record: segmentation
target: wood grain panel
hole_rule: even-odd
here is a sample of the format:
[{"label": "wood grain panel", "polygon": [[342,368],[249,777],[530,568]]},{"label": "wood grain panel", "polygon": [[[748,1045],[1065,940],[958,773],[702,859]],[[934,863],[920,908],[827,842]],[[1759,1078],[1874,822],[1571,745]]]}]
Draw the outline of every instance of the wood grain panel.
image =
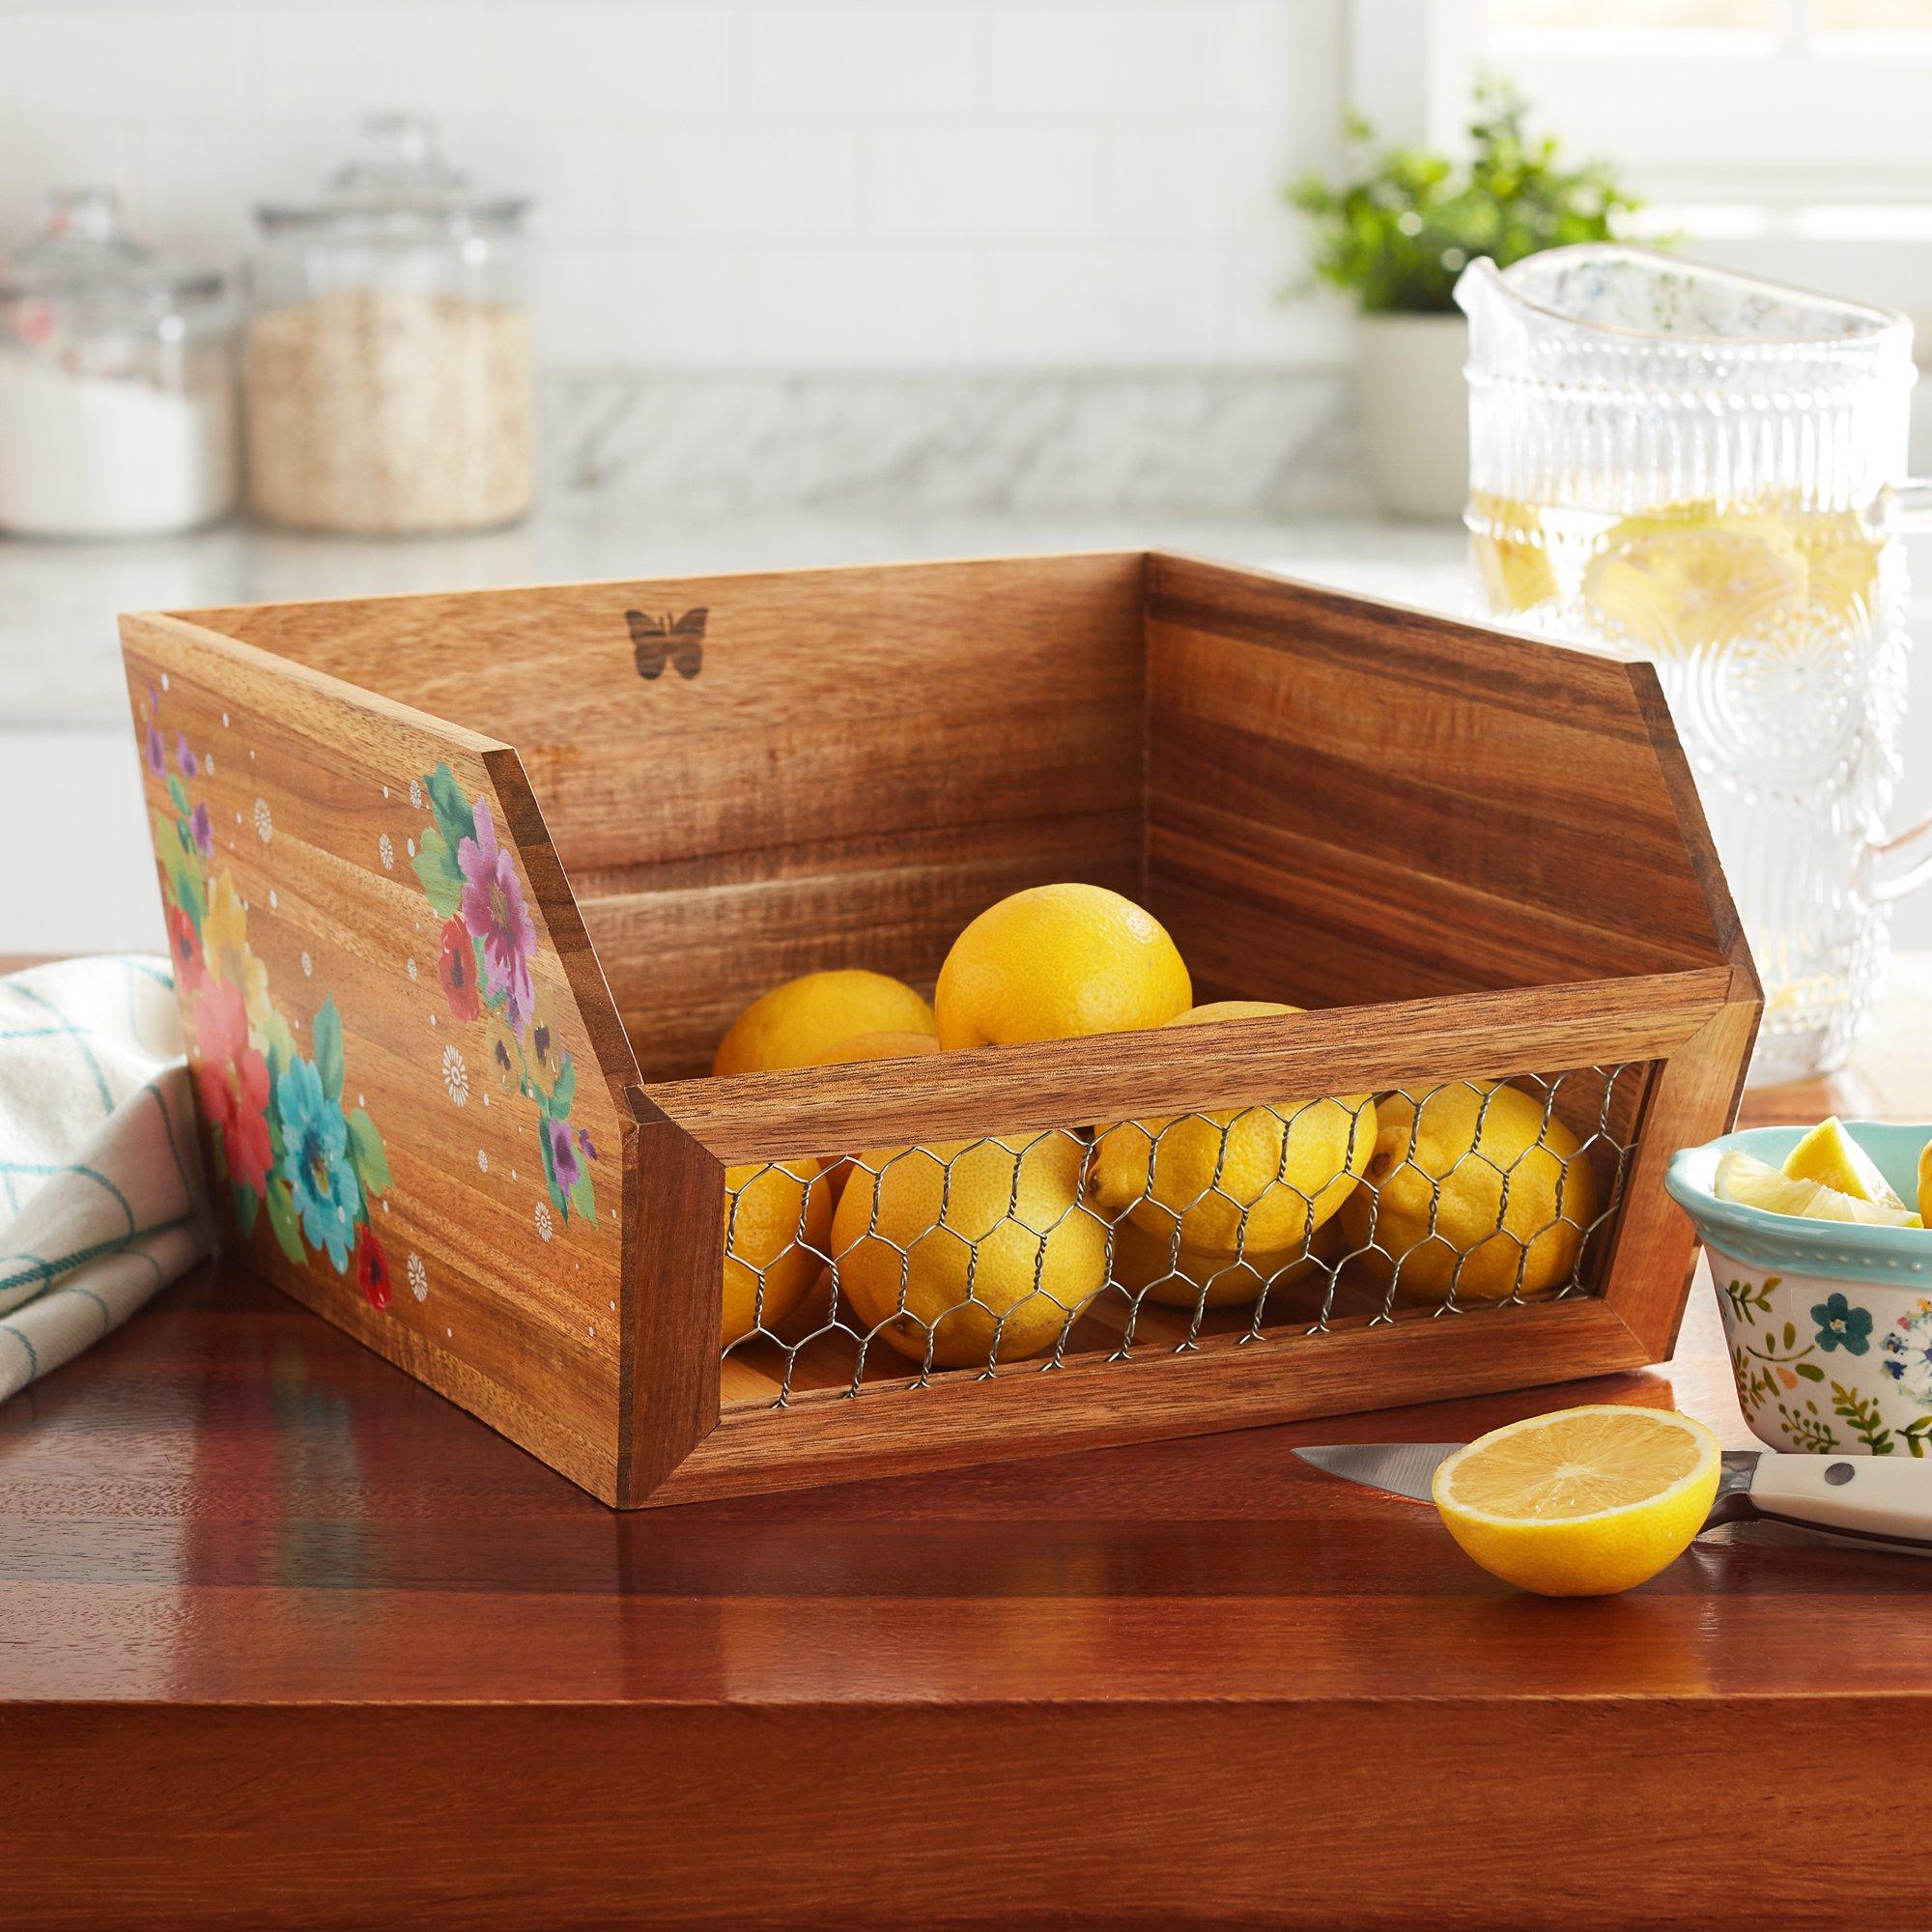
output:
[{"label": "wood grain panel", "polygon": [[[148,803],[157,848],[179,836],[169,782],[209,814],[211,855],[194,867],[209,882],[232,879],[271,1006],[307,1057],[317,1012],[329,1000],[342,1019],[346,1074],[340,1107],[365,1111],[382,1139],[393,1181],[368,1208],[369,1228],[388,1258],[388,1300],[376,1306],[313,1238],[299,1266],[283,1250],[263,1208],[243,1236],[227,1188],[215,1190],[229,1240],[276,1285],[608,1499],[615,1496],[627,1193],[619,1179],[633,1118],[614,1103],[636,1066],[512,752],[167,617],[124,618],[124,646],[137,728],[158,725],[165,776],[148,775]],[[596,1150],[604,1186],[594,1223],[554,1215],[546,1197],[541,1111],[492,1079],[483,1030],[453,1012],[438,978],[441,923],[412,868],[432,812],[411,795],[443,765],[468,796],[487,801],[500,841],[513,853],[538,939],[530,969],[537,1009],[554,1031],[551,1053],[581,1070],[569,1126]],[[194,1039],[200,989],[182,978],[184,1019]]]}]

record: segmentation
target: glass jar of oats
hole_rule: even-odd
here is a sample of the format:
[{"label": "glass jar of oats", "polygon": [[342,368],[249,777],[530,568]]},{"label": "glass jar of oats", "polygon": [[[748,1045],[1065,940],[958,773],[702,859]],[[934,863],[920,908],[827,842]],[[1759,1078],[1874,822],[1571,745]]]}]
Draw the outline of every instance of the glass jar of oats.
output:
[{"label": "glass jar of oats", "polygon": [[473,529],[514,523],[529,510],[534,489],[534,384],[523,227],[526,199],[480,195],[440,157],[430,122],[416,115],[383,115],[364,122],[359,149],[315,200],[263,204],[255,210],[261,232],[243,360],[248,492],[255,514],[301,529],[400,535]]}]

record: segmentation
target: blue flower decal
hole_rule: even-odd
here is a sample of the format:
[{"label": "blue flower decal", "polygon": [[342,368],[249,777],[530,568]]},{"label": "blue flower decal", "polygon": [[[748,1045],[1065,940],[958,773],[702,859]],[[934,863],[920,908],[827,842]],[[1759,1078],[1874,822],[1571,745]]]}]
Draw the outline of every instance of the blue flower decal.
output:
[{"label": "blue flower decal", "polygon": [[1932,1299],[1920,1299],[1913,1315],[1899,1317],[1894,1329],[1884,1340],[1885,1371],[1918,1406],[1932,1409]]},{"label": "blue flower decal", "polygon": [[1843,1293],[1833,1293],[1824,1303],[1814,1305],[1810,1312],[1817,1328],[1817,1343],[1827,1352],[1841,1349],[1853,1356],[1868,1353],[1873,1319],[1868,1309],[1851,1306]]},{"label": "blue flower decal", "polygon": [[346,1270],[361,1203],[358,1183],[350,1161],[347,1123],[339,1103],[327,1096],[321,1073],[312,1062],[293,1058],[280,1076],[275,1093],[285,1140],[278,1171],[289,1184],[304,1236],[311,1248],[326,1249],[337,1273]]}]

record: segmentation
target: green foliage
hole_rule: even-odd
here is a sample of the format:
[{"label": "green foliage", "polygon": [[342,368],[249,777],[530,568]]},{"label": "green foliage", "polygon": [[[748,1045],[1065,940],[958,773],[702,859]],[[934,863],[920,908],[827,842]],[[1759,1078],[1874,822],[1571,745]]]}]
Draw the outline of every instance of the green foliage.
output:
[{"label": "green foliage", "polygon": [[343,1031],[340,1017],[331,995],[326,998],[313,1022],[312,1038],[315,1065],[327,1097],[332,1101],[340,1101],[345,1075]]},{"label": "green foliage", "polygon": [[1622,217],[1641,205],[1618,185],[1608,163],[1593,160],[1575,166],[1560,164],[1554,137],[1530,138],[1523,130],[1525,103],[1508,83],[1487,78],[1475,89],[1471,160],[1463,168],[1444,156],[1413,148],[1371,148],[1374,128],[1358,116],[1350,116],[1348,134],[1354,148],[1367,151],[1363,172],[1339,187],[1311,174],[1286,188],[1286,199],[1317,223],[1314,274],[1353,296],[1364,313],[1441,314],[1453,310],[1453,286],[1469,261],[1488,256],[1501,268],[1548,248],[1614,239]]},{"label": "green foliage", "polygon": [[419,839],[413,867],[429,900],[440,917],[446,920],[458,912],[465,882],[451,847],[440,830],[433,826],[425,829]]},{"label": "green foliage", "polygon": [[364,1108],[357,1107],[347,1115],[350,1152],[366,1201],[382,1195],[393,1181],[384,1142],[371,1117]]},{"label": "green foliage", "polygon": [[298,1266],[305,1264],[306,1258],[301,1236],[299,1220],[289,1183],[279,1177],[271,1177],[267,1186],[266,1202],[271,1226],[279,1245],[286,1258]]}]

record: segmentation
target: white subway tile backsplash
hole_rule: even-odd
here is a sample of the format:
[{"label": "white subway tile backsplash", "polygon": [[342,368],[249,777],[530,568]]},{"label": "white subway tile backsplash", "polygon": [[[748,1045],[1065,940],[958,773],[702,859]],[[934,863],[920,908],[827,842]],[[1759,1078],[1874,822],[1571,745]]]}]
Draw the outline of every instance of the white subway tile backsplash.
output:
[{"label": "white subway tile backsplash", "polygon": [[961,0],[751,0],[746,15],[749,105],[757,114],[889,117],[969,112],[979,103],[982,9]]},{"label": "white subway tile backsplash", "polygon": [[491,10],[473,4],[345,9],[279,6],[255,10],[260,107],[270,114],[361,113],[406,107],[442,112],[483,108],[489,101],[497,20]]},{"label": "white subway tile backsplash", "polygon": [[637,126],[624,136],[631,232],[642,237],[709,237],[729,241],[779,241],[855,237],[864,222],[866,152],[862,135],[851,129],[822,124],[734,120]]},{"label": "white subway tile backsplash", "polygon": [[344,156],[357,117],[375,108],[422,107],[438,114],[449,156],[480,185],[531,194],[545,355],[563,366],[867,370],[1305,361],[1341,355],[1336,310],[1275,299],[1306,255],[1304,227],[1278,198],[1283,179],[1333,159],[1340,132],[1342,0],[0,0],[0,250],[51,185],[93,181],[116,187],[155,241],[228,260],[248,247],[254,202],[310,188]]},{"label": "white subway tile backsplash", "polygon": [[736,251],[726,247],[657,247],[645,253],[622,244],[585,244],[557,242],[540,251],[536,324],[544,360],[556,367],[713,368],[729,364],[740,333],[740,267]]},{"label": "white subway tile backsplash", "polygon": [[549,6],[534,0],[510,0],[502,14],[502,89],[504,104],[512,113],[621,114],[639,122],[730,111],[738,104],[743,16],[731,0],[641,0],[641,5]]},{"label": "white subway tile backsplash", "polygon": [[1044,245],[996,249],[987,258],[985,338],[988,358],[1007,365],[1061,364],[1118,368],[1201,360],[1209,349],[1211,251],[1205,244],[1148,242],[1082,246]]},{"label": "white subway tile backsplash", "polygon": [[84,8],[44,4],[22,13],[18,19],[18,88],[24,108],[37,118],[126,112],[142,118],[238,113],[243,105],[243,15],[234,6]]},{"label": "white subway tile backsplash", "polygon": [[1127,114],[1182,112],[1208,105],[1208,51],[1218,0],[1182,4],[1164,0],[994,0],[991,9],[991,94],[996,111],[1039,114]]},{"label": "white subway tile backsplash", "polygon": [[976,360],[979,276],[973,253],[967,249],[883,246],[757,249],[750,251],[744,355],[753,364],[899,369],[923,364]]},{"label": "white subway tile backsplash", "polygon": [[1043,128],[977,125],[881,127],[871,138],[873,217],[878,233],[894,237],[964,237],[990,241],[1039,236],[1090,237],[1097,230],[1101,198],[1101,138],[1092,128]]}]

